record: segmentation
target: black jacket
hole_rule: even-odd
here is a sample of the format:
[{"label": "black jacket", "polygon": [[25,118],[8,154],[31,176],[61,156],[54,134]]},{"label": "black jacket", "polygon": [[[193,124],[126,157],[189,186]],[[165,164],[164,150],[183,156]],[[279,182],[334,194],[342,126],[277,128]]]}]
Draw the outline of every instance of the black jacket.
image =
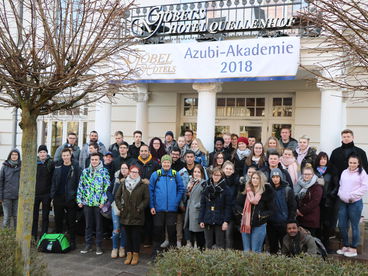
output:
[{"label": "black jacket", "polygon": [[274,212],[270,218],[270,223],[278,225],[283,225],[286,227],[287,220],[295,220],[296,216],[297,203],[295,197],[293,190],[289,187],[287,183],[281,180],[281,185],[276,188],[272,181],[270,184],[273,188],[275,192]]},{"label": "black jacket", "polygon": [[52,178],[55,166],[55,165],[53,161],[50,157],[51,156],[47,156],[46,160],[42,163],[38,157],[37,162],[37,169],[36,184],[36,188],[35,195],[38,196],[50,195],[51,188],[52,182]]},{"label": "black jacket", "polygon": [[235,151],[235,153],[231,161],[233,162],[235,169],[235,175],[236,173],[239,177],[242,176],[243,176],[244,167],[245,165],[245,161],[247,157],[242,158],[244,159],[239,159],[238,153],[237,155]]},{"label": "black jacket", "polygon": [[348,157],[353,153],[361,157],[362,162],[362,166],[368,173],[368,164],[367,157],[365,151],[360,148],[355,146],[353,141],[352,143],[346,144],[342,143],[341,147],[334,149],[332,153],[330,158],[330,162],[336,167],[339,179],[342,173],[348,166]]},{"label": "black jacket", "polygon": [[149,180],[153,172],[158,171],[156,170],[160,169],[160,166],[157,161],[156,161],[152,159],[148,162],[145,164],[143,164],[138,158],[137,164],[140,168],[140,175],[142,179],[147,179]]},{"label": "black jacket", "polygon": [[114,158],[114,161],[113,161],[115,169],[118,170],[120,170],[122,164],[125,163],[129,166],[127,167],[129,167],[134,164],[137,164],[137,159],[132,157],[128,152],[128,154],[126,158],[124,158],[119,155],[118,157]]},{"label": "black jacket", "polygon": [[[257,205],[252,205],[251,226],[256,227],[260,226],[268,221],[274,211],[274,191],[270,184],[265,184],[265,190],[262,194],[261,198]],[[237,216],[238,217],[242,215],[243,210],[246,198],[246,194],[239,193],[234,206],[234,210]]]},{"label": "black jacket", "polygon": [[178,172],[183,168],[185,167],[185,163],[179,159],[175,162],[173,162],[171,168],[177,171]]},{"label": "black jacket", "polygon": [[[68,174],[67,179],[67,184],[65,188],[65,199],[66,201],[75,200],[76,198],[77,191],[80,177],[81,173],[81,170],[78,164],[79,163],[73,162]],[[51,193],[51,198],[55,198],[57,192],[61,183],[61,178],[62,164],[60,164],[55,166],[55,168],[52,180]]]},{"label": "black jacket", "polygon": [[301,163],[301,170],[303,170],[303,169],[306,165],[308,163],[313,166],[315,162],[317,156],[315,148],[309,147],[309,148],[304,158]]},{"label": "black jacket", "polygon": [[18,199],[19,189],[20,174],[21,168],[21,163],[19,163],[19,165],[12,166],[8,161],[10,157],[9,156],[8,160],[4,161],[0,174],[0,200],[9,199]]},{"label": "black jacket", "polygon": [[337,170],[334,165],[330,163],[327,168],[327,169],[323,175],[321,175],[315,168],[315,173],[317,177],[322,178],[323,178],[323,194],[320,205],[321,207],[330,208],[334,206],[338,198],[337,195],[339,188],[339,182]]},{"label": "black jacket", "polygon": [[225,176],[225,182],[228,187],[229,187],[231,194],[231,199],[232,203],[234,202],[237,196],[239,190],[240,184],[239,180],[239,176],[234,173],[230,176],[229,177]]},{"label": "black jacket", "polygon": [[[139,154],[139,152],[140,148],[137,148],[134,143],[133,144],[129,146],[129,151],[128,149],[130,156],[131,156],[136,159],[138,158]],[[143,142],[141,142],[141,145],[145,145],[145,143]]]},{"label": "black jacket", "polygon": [[230,222],[231,218],[231,212],[232,206],[231,193],[229,188],[226,184],[224,179],[215,187],[213,184],[212,179],[210,179],[203,183],[203,191],[201,197],[200,211],[199,218],[199,223],[203,222],[207,225],[221,225],[225,222]]},{"label": "black jacket", "polygon": [[113,156],[113,158],[117,158],[115,157],[119,156],[119,145],[116,143],[114,143],[110,145],[108,149],[108,152],[111,152]]}]

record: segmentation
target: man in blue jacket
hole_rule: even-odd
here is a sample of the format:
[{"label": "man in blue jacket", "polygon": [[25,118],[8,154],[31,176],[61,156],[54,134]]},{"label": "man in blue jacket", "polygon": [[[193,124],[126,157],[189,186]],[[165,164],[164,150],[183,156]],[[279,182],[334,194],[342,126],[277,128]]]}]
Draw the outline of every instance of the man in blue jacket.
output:
[{"label": "man in blue jacket", "polygon": [[164,155],[161,159],[162,169],[156,171],[151,175],[149,188],[150,192],[150,210],[153,217],[153,257],[155,257],[160,249],[161,244],[165,238],[165,227],[167,229],[170,247],[176,247],[176,224],[178,208],[181,200],[185,191],[181,177],[176,171],[171,169],[172,159],[170,155]]}]

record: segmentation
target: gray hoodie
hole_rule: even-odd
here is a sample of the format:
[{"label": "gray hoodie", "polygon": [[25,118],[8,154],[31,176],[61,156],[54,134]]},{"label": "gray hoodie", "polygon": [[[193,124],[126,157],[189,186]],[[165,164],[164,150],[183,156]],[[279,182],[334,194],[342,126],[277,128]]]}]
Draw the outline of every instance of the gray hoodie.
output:
[{"label": "gray hoodie", "polygon": [[[18,199],[19,187],[20,174],[21,164],[20,153],[17,149],[13,149],[9,154],[7,160],[3,162],[3,165],[0,172],[0,200],[9,199]],[[16,152],[18,155],[18,162],[11,161],[10,157],[13,152]]]}]

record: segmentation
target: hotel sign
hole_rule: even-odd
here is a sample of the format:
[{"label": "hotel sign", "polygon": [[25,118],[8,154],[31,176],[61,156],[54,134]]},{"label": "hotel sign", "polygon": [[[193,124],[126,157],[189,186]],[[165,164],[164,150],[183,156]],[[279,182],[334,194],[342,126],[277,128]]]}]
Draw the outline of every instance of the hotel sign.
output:
[{"label": "hotel sign", "polygon": [[172,10],[164,9],[163,6],[157,6],[149,9],[145,16],[132,17],[131,22],[131,31],[135,37],[144,39],[148,39],[156,35],[166,36],[167,35],[182,35],[208,33],[212,34],[226,32],[240,32],[262,30],[266,29],[271,30],[287,29],[295,25],[297,19],[292,16],[287,16],[266,18],[264,11],[259,6],[245,11],[249,14],[244,16],[240,19],[234,18],[221,17],[217,18],[213,16],[214,12],[207,12],[207,8],[199,8],[187,10]]}]

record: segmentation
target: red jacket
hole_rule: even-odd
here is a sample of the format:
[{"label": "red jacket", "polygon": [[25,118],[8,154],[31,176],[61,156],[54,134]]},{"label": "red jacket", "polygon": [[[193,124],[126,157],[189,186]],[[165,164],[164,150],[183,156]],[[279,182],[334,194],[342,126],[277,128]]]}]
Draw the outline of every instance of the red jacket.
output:
[{"label": "red jacket", "polygon": [[315,183],[314,185],[309,188],[305,195],[303,199],[299,200],[298,205],[298,211],[304,216],[298,216],[298,220],[301,226],[309,228],[320,228],[320,202],[322,198],[323,188],[319,184]]}]

